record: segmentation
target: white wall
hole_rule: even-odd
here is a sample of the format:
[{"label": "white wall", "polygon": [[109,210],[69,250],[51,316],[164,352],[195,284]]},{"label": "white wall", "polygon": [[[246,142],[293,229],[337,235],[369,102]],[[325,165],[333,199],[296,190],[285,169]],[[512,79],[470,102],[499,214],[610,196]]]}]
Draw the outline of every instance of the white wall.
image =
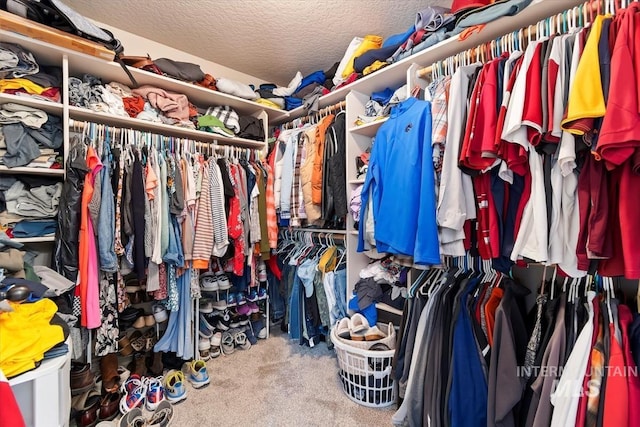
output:
[{"label": "white wall", "polygon": [[128,56],[146,56],[148,53],[152,59],[163,58],[168,58],[173,60],[194,63],[199,65],[203,72],[210,74],[217,79],[221,77],[227,78],[239,81],[246,84],[253,84],[257,86],[266,81],[246,73],[235,70],[207,60],[170,47],[164,45],[135,34],[95,21],[94,22],[99,26],[113,32],[114,36],[119,39],[125,49],[124,54]]}]

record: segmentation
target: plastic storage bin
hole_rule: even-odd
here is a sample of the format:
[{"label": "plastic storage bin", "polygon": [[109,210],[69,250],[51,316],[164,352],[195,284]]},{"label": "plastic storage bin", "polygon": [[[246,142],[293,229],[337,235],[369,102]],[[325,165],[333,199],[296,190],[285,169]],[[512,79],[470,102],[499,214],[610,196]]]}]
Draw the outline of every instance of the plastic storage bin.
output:
[{"label": "plastic storage bin", "polygon": [[62,356],[44,361],[38,368],[13,378],[9,382],[21,411],[26,425],[30,427],[65,427],[69,425],[69,417],[71,405],[70,380],[71,350],[71,343],[68,339],[69,352]]},{"label": "plastic storage bin", "polygon": [[[395,391],[393,378],[391,377],[392,363],[395,350],[386,350],[380,351],[363,349],[352,345],[346,340],[339,338],[336,333],[336,328],[332,328],[331,337],[337,354],[339,369],[339,376],[345,393],[350,399],[359,404],[370,407],[384,407],[389,406],[395,402]],[[391,334],[395,335],[391,326]],[[378,325],[383,327],[386,325]]]}]

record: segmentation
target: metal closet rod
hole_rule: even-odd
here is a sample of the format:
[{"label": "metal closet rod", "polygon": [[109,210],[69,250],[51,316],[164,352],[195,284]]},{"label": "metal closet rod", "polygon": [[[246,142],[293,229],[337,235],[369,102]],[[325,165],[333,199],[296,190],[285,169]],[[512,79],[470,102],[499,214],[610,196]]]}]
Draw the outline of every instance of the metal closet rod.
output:
[{"label": "metal closet rod", "polygon": [[346,101],[344,100],[337,103],[323,108],[319,110],[315,113],[294,119],[288,122],[283,123],[281,126],[286,129],[289,129],[300,124],[303,124],[312,121],[318,121],[324,117],[332,113],[340,110],[344,110],[346,106]]},{"label": "metal closet rod", "polygon": [[209,142],[198,141],[188,138],[183,138],[158,134],[148,131],[114,126],[80,120],[68,119],[69,126],[73,131],[86,133],[91,137],[102,135],[106,135],[111,133],[113,139],[119,138],[123,144],[126,137],[127,142],[132,141],[136,146],[145,145],[155,145],[159,143],[164,144],[173,152],[175,146],[175,151],[180,151],[197,152],[213,154],[214,153],[222,155],[226,157],[239,157],[244,155],[248,158],[260,158],[262,150],[254,148],[246,148],[225,144],[221,144],[216,140]]},{"label": "metal closet rod", "polygon": [[[626,7],[631,3],[639,0],[591,0],[542,20],[534,24],[499,37],[494,40],[476,46],[417,70],[417,77],[422,78],[437,73],[444,74],[457,66],[478,61],[483,62],[497,57],[503,52],[522,48],[539,36],[547,36],[553,34],[565,34],[572,28],[585,26],[594,21],[596,14],[615,14],[618,9]],[[461,34],[461,40],[471,35],[472,31]],[[472,26],[472,30],[481,30],[483,26],[476,28]]]}]

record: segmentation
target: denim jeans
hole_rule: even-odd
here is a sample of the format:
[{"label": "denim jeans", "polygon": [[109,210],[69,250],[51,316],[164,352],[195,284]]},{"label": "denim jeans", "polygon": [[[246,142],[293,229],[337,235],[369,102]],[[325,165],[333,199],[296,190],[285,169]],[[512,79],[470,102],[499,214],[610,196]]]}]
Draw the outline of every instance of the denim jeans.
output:
[{"label": "denim jeans", "polygon": [[170,220],[171,224],[169,228],[169,245],[166,253],[163,258],[163,261],[169,263],[173,264],[178,267],[184,266],[184,257],[182,249],[181,240],[180,230],[175,215],[170,215]]},{"label": "denim jeans", "polygon": [[302,323],[301,308],[302,304],[301,295],[302,282],[296,274],[293,281],[292,291],[290,296],[289,309],[289,330],[290,338],[294,340],[300,340],[302,337]]},{"label": "denim jeans", "polygon": [[98,241],[100,268],[104,272],[115,273],[118,267],[117,258],[115,251],[115,217],[114,196],[111,181],[110,157],[105,155],[102,159],[103,167],[100,172],[98,179],[101,179],[101,194],[100,213],[97,226],[98,228]]},{"label": "denim jeans", "polygon": [[337,319],[341,319],[347,316],[346,284],[347,281],[346,268],[335,270],[335,280],[334,282],[336,303],[332,311]]},{"label": "denim jeans", "polygon": [[279,281],[272,272],[268,269],[267,274],[268,288],[269,300],[271,312],[271,319],[282,319],[285,315],[286,306],[284,296],[280,293],[279,288]]},{"label": "denim jeans", "polygon": [[234,274],[229,274],[230,280],[236,292],[246,292],[250,282],[251,274],[250,266],[246,265],[244,268],[244,276],[238,276]]}]

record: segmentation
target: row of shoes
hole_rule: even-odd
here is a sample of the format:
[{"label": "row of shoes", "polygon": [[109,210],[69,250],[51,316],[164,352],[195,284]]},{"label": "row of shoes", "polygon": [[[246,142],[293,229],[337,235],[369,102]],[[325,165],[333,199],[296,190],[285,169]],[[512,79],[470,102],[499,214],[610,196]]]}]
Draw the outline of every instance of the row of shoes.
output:
[{"label": "row of shoes", "polygon": [[338,322],[336,327],[338,336],[342,338],[354,341],[376,341],[385,338],[386,334],[379,329],[377,325],[371,326],[365,316],[359,313],[355,313],[351,318],[345,317]]},{"label": "row of shoes", "polygon": [[174,404],[184,401],[187,397],[187,391],[185,379],[189,381],[194,389],[198,389],[207,386],[210,382],[205,360],[195,360],[184,363],[181,370],[169,370],[164,377],[142,377],[136,374],[131,374],[127,380],[122,385],[120,389],[122,397],[119,403],[119,410],[125,416],[135,409],[144,407],[149,411],[156,411],[164,401]]},{"label": "row of shoes", "polygon": [[201,298],[200,305],[200,310],[208,310],[210,313],[212,309],[221,310],[231,307],[239,306],[247,304],[251,304],[253,309],[256,305],[256,303],[267,298],[267,292],[265,288],[253,288],[246,294],[243,292],[227,292],[223,295],[218,294],[215,299],[205,296]]},{"label": "row of shoes", "polygon": [[263,315],[260,312],[249,315],[238,315],[228,310],[209,315],[200,314],[199,339],[198,346],[200,357],[205,360],[216,358],[222,354],[227,355],[233,354],[236,349],[249,350],[251,346],[256,344],[258,339],[263,339],[267,337],[267,332],[262,319]]},{"label": "row of shoes", "polygon": [[131,306],[128,307],[120,313],[118,318],[119,322],[120,330],[124,330],[132,327],[139,329],[152,326],[158,323],[162,323],[168,320],[168,313],[165,306],[161,303],[157,302],[152,307],[152,313],[146,313],[144,309]]}]

